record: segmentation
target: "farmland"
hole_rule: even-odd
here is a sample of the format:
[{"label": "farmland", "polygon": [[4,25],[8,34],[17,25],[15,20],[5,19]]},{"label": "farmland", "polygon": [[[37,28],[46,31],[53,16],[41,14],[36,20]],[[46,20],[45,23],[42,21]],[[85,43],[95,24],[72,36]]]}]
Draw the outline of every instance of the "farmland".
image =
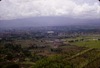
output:
[{"label": "farmland", "polygon": [[[76,42],[72,42],[71,44],[73,45],[85,47],[94,48],[98,48],[96,49],[100,48],[100,42],[99,37],[95,38],[97,37],[88,37],[84,38],[79,38],[69,39],[74,41],[77,40]],[[83,40],[82,41],[82,39],[83,39]]]}]

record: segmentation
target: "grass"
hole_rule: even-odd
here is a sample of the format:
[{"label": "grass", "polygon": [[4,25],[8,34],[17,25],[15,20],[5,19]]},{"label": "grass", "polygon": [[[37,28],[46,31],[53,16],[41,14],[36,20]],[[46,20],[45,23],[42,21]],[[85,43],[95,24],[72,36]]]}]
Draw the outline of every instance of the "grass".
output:
[{"label": "grass", "polygon": [[99,48],[100,50],[100,41],[92,40],[88,41],[80,41],[71,43],[71,44],[79,46],[83,46],[91,48]]},{"label": "grass", "polygon": [[36,63],[32,62],[22,62],[19,64],[25,64],[34,65]]}]

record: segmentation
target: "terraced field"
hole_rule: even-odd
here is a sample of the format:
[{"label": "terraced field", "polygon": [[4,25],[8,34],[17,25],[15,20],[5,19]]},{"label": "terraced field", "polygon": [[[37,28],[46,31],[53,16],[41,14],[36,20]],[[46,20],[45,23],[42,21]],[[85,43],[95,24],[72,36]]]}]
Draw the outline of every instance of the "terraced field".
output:
[{"label": "terraced field", "polygon": [[74,57],[70,59],[70,61],[73,65],[75,68],[83,68],[87,66],[88,64],[92,65],[91,64],[95,59],[100,58],[100,51],[96,49],[91,49],[89,50],[85,51],[87,52],[82,52],[80,53]]}]

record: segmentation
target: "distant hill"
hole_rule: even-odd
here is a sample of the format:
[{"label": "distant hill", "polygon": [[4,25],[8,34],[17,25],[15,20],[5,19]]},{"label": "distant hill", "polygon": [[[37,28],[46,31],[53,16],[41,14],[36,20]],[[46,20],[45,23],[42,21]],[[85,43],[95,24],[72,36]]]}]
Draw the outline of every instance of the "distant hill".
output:
[{"label": "distant hill", "polygon": [[100,24],[100,19],[79,19],[64,17],[33,17],[31,18],[18,19],[10,20],[0,20],[0,27],[28,27],[41,26],[63,26],[76,25],[89,25],[94,26],[95,25],[99,26]]}]

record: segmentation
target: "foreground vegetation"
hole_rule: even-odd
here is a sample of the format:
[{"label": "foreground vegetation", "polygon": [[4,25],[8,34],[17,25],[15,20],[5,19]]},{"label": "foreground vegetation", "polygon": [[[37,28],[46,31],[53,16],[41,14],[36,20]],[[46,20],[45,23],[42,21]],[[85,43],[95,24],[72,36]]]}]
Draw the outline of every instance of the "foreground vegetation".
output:
[{"label": "foreground vegetation", "polygon": [[[100,56],[100,52],[99,45],[97,46],[99,47],[95,47],[91,46],[90,48],[90,44],[93,45],[93,43],[97,42],[99,43],[99,41],[95,41],[90,43],[88,40],[88,42],[86,41],[77,41],[79,42],[75,42],[63,44],[60,46],[56,48],[51,46],[45,46],[47,47],[43,46],[41,47],[37,45],[37,46],[34,44],[35,47],[34,48],[31,44],[30,46],[18,45],[16,41],[16,44],[9,42],[3,43],[5,44],[1,43],[3,45],[0,45],[0,67],[3,68],[9,68],[7,67],[11,68],[13,67],[20,68],[22,67],[27,68],[87,68],[91,67],[91,64],[93,64],[95,68],[100,67],[98,65]],[[89,46],[86,46],[81,43],[81,42],[85,42],[89,44]],[[97,63],[97,67],[96,67],[96,63]],[[39,42],[38,40],[37,42]],[[48,45],[50,45],[49,43]]]}]

